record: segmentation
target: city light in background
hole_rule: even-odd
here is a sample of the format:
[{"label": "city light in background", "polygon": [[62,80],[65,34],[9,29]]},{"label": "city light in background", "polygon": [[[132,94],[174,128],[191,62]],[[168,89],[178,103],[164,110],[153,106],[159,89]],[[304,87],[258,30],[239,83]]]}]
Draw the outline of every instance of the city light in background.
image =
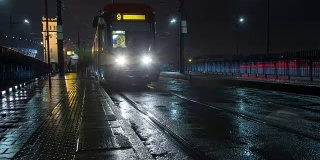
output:
[{"label": "city light in background", "polygon": [[243,18],[239,18],[239,22],[242,23],[246,20]]},{"label": "city light in background", "polygon": [[176,19],[174,18],[169,22],[172,23],[176,23]]}]

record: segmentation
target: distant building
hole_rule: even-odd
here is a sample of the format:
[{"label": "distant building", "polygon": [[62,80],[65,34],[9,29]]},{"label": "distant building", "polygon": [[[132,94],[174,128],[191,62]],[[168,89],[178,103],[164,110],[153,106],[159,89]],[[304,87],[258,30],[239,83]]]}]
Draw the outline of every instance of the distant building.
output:
[{"label": "distant building", "polygon": [[[49,31],[49,38],[50,56],[50,62],[53,63],[58,63],[58,53],[57,36],[57,18],[49,18],[48,21],[49,27],[48,25]],[[43,37],[44,55],[44,61],[48,63],[48,49],[46,39],[46,18],[44,17],[42,17],[42,23],[43,29],[42,33]]]}]

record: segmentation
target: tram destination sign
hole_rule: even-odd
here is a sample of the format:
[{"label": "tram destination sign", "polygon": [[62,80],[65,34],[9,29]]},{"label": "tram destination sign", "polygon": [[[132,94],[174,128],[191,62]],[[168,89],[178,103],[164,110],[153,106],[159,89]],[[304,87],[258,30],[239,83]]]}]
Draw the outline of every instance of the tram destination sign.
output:
[{"label": "tram destination sign", "polygon": [[119,21],[145,21],[146,19],[146,15],[144,14],[131,14],[121,13],[117,13],[116,16],[116,20]]}]

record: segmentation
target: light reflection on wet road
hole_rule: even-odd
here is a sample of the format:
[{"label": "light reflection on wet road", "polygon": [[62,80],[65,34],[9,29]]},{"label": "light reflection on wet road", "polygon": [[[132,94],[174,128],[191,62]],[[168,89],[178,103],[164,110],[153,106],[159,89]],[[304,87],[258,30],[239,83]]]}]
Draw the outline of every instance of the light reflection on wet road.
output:
[{"label": "light reflection on wet road", "polygon": [[[211,157],[218,159],[317,159],[320,155],[320,142],[316,141],[272,127],[254,122],[232,114],[210,108],[181,99],[171,94],[159,91],[156,89],[171,91],[185,96],[201,102],[205,102],[216,106],[226,108],[240,112],[262,117],[276,123],[288,126],[319,137],[319,113],[316,106],[320,106],[320,102],[316,97],[291,94],[238,87],[216,86],[214,90],[200,89],[192,88],[187,81],[173,79],[161,78],[159,82],[150,86],[156,90],[151,89],[142,91],[130,91],[124,92],[127,96],[134,100],[154,115],[175,132],[193,144],[199,149]],[[310,110],[301,109],[300,106],[308,109]]]},{"label": "light reflection on wet road", "polygon": [[66,92],[59,86],[64,86],[62,81],[56,81],[53,83],[52,90],[56,90],[51,94],[47,85],[48,81],[37,81],[28,85],[14,93],[12,93],[1,98],[0,105],[0,159],[7,158],[12,158],[19,150],[39,126],[52,110],[53,108],[61,98],[60,95]]}]

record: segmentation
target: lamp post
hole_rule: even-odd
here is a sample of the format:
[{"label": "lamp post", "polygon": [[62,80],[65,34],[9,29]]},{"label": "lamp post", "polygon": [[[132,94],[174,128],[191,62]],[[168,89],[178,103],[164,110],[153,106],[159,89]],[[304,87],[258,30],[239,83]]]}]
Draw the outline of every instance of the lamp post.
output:
[{"label": "lamp post", "polygon": [[236,53],[238,57],[239,55],[239,32],[238,34],[240,26],[240,25],[244,23],[245,21],[245,19],[241,17],[238,17],[237,22],[236,28],[237,30],[236,45]]},{"label": "lamp post", "polygon": [[12,33],[14,25],[25,23],[28,24],[30,23],[29,20],[25,19],[23,21],[15,22],[12,21],[12,16],[10,13],[10,33],[12,36]]},{"label": "lamp post", "polygon": [[184,8],[184,0],[179,0],[180,4],[179,10],[180,14],[179,22],[181,23],[179,23],[180,27],[179,25],[180,31],[180,73],[184,73],[185,69],[184,66],[185,68],[184,61],[184,36],[187,32],[187,25],[186,16]]},{"label": "lamp post", "polygon": [[62,4],[61,0],[58,0],[56,1],[57,5],[57,37],[58,53],[58,60],[59,72],[60,76],[63,76],[64,74],[64,60],[63,43],[63,33],[62,18],[62,14],[61,12],[62,8]]},{"label": "lamp post", "polygon": [[270,49],[269,51],[270,41],[270,0],[267,0],[267,54],[268,56]]},{"label": "lamp post", "polygon": [[48,16],[48,3],[47,1],[49,0],[45,0],[45,7],[46,23],[46,35],[47,49],[46,51],[48,55],[47,56],[48,63],[49,67],[49,88],[51,91],[51,67],[50,56],[49,37],[49,31]]}]

